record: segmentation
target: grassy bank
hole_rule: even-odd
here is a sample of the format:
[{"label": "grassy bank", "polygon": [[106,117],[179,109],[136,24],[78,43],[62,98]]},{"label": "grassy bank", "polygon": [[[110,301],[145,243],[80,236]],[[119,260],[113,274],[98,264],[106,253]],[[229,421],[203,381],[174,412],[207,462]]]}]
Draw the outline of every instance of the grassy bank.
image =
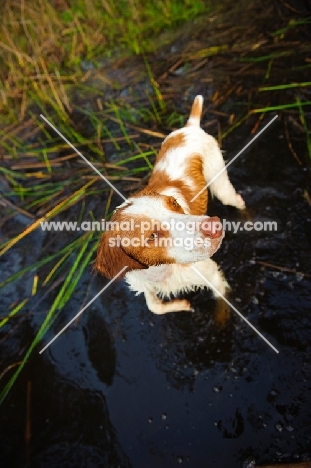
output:
[{"label": "grassy bank", "polygon": [[[67,86],[85,80],[86,69],[91,66],[98,67],[106,57],[145,53],[159,47],[159,37],[164,32],[177,26],[184,21],[188,21],[207,10],[206,3],[200,0],[190,1],[165,0],[145,2],[140,0],[114,2],[110,0],[80,0],[73,2],[58,0],[51,2],[44,0],[38,2],[21,0],[17,2],[7,2],[5,10],[2,14],[2,22],[0,30],[1,65],[0,69],[1,91],[4,107],[2,122],[9,121],[13,123],[25,117],[29,104],[35,100],[44,105],[49,104],[65,119],[71,109],[66,90]],[[162,36],[160,43],[168,39]]]}]

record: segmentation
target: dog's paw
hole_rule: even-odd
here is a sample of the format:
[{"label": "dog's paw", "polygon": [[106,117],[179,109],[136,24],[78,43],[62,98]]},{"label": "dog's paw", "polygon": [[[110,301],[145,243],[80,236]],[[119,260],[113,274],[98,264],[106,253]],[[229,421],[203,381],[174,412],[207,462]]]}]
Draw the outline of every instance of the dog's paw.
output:
[{"label": "dog's paw", "polygon": [[176,311],[185,311],[194,312],[194,310],[191,306],[190,302],[187,300],[175,300],[174,302],[176,307]]},{"label": "dog's paw", "polygon": [[156,301],[153,303],[148,303],[149,310],[158,315],[161,315],[172,312],[181,312],[185,311],[194,312],[194,310],[191,306],[188,300],[181,300],[175,299],[164,303],[160,301]]},{"label": "dog's paw", "polygon": [[246,208],[245,202],[244,201],[241,195],[239,194],[236,195],[236,200],[235,205],[238,209],[243,210]]}]

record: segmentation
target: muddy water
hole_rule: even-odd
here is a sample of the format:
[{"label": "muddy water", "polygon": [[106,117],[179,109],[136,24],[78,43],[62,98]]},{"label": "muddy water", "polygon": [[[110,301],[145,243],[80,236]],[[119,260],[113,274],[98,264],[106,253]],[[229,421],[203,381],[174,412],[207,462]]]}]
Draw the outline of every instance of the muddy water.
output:
[{"label": "muddy water", "polygon": [[[280,350],[277,355],[232,311],[225,320],[219,321],[215,302],[207,290],[190,295],[195,314],[184,313],[155,316],[148,311],[143,298],[131,294],[122,281],[114,284],[41,356],[35,353],[1,408],[0,466],[63,467],[174,467],[180,464],[191,467],[246,467],[275,460],[303,460],[311,457],[310,394],[311,279],[310,274],[311,218],[310,208],[303,195],[306,172],[292,157],[285,143],[281,124],[277,123],[246,155],[242,155],[230,168],[230,178],[245,198],[248,208],[246,215],[212,200],[209,212],[231,221],[277,221],[277,232],[242,231],[227,233],[222,247],[215,257],[223,269],[232,288],[229,300]],[[43,311],[48,310],[51,298],[43,297],[32,317],[22,316],[14,339],[2,336],[1,351],[3,363],[11,363],[11,355],[18,360],[23,355],[33,328],[41,323]],[[35,259],[46,240],[38,230],[24,243],[17,244],[10,258],[1,264],[2,279]],[[79,309],[91,276],[89,271],[84,276],[80,287],[46,338],[46,343]],[[2,306],[10,305],[12,296],[21,297],[32,285],[32,277],[26,275],[25,279],[6,289],[2,297]],[[246,124],[238,139],[229,142],[239,150],[250,130]],[[103,286],[104,280],[96,278],[89,292],[90,298]],[[20,217],[16,221],[22,225],[26,221]],[[288,268],[283,272],[273,265]]]}]

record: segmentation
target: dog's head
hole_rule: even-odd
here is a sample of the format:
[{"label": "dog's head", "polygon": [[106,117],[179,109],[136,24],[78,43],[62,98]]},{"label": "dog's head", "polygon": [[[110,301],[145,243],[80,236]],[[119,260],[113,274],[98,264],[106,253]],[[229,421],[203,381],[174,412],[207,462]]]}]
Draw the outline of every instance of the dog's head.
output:
[{"label": "dog's head", "polygon": [[212,256],[219,247],[224,235],[219,218],[186,214],[174,197],[145,191],[134,195],[116,209],[110,221],[106,224],[107,228],[100,241],[95,264],[95,268],[105,276],[111,278],[118,274],[123,267],[128,266],[124,273],[138,269],[145,269],[154,265],[178,263],[183,264],[188,264],[200,261]]}]

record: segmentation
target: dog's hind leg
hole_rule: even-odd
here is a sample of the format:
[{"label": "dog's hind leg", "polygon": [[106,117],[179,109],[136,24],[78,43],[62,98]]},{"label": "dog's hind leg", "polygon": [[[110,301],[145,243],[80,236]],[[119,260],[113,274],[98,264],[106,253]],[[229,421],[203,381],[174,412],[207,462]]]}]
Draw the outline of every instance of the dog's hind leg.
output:
[{"label": "dog's hind leg", "polygon": [[221,151],[216,140],[209,135],[206,135],[206,151],[203,160],[203,170],[206,181],[209,185],[212,194],[216,196],[224,205],[231,205],[239,209],[245,209],[245,203],[241,195],[237,193],[229,179]]}]

